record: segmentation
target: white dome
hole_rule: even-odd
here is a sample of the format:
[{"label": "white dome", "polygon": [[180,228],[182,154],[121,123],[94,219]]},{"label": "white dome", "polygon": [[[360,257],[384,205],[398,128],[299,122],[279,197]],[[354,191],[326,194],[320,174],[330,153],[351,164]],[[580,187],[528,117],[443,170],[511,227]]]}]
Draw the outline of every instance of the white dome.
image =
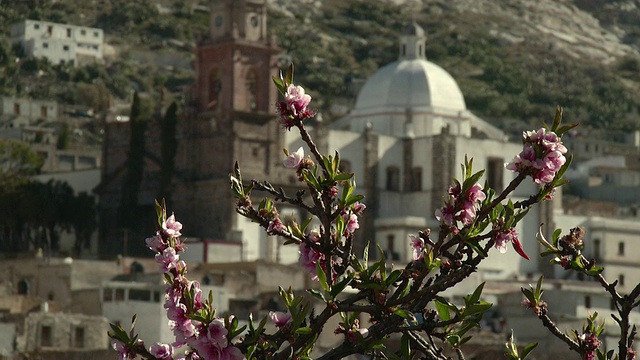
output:
[{"label": "white dome", "polygon": [[398,60],[383,67],[368,80],[359,92],[353,114],[364,114],[405,111],[427,111],[437,113],[454,114],[467,111],[463,95],[453,77],[442,68],[422,58]]}]

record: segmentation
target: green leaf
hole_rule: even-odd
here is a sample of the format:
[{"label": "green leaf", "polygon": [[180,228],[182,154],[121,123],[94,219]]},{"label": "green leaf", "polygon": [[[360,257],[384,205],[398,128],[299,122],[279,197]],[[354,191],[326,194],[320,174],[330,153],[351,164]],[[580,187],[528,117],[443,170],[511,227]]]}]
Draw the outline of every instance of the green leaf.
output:
[{"label": "green leaf", "polygon": [[363,260],[364,265],[365,269],[368,265],[369,251],[370,243],[369,240],[364,248],[363,255],[362,261]]},{"label": "green leaf", "polygon": [[451,319],[450,310],[450,306],[447,301],[443,298],[437,297],[434,301],[438,315],[443,321],[447,321]]},{"label": "green leaf", "polygon": [[351,196],[346,200],[345,205],[345,207],[347,207],[365,198],[363,197],[365,196],[358,194],[356,195]]},{"label": "green leaf", "polygon": [[298,335],[303,334],[308,334],[312,333],[312,329],[309,327],[302,327],[297,329],[296,329],[294,333]]},{"label": "green leaf", "polygon": [[326,302],[325,295],[316,289],[307,289],[306,291],[312,295],[313,296],[324,302]]},{"label": "green leaf", "polygon": [[409,359],[411,354],[411,347],[408,335],[404,332],[401,338],[401,351],[404,359]]},{"label": "green leaf", "polygon": [[353,173],[341,173],[339,174],[335,175],[333,179],[336,181],[343,181],[351,179],[354,175]]},{"label": "green leaf", "polygon": [[387,286],[390,286],[394,284],[397,279],[401,276],[404,270],[398,269],[393,271],[392,271],[387,278],[386,281]]},{"label": "green leaf", "polygon": [[319,281],[322,287],[325,292],[329,292],[330,290],[329,283],[328,285],[326,275],[320,264],[320,262],[316,262],[316,271],[318,278]]},{"label": "green leaf", "polygon": [[396,309],[392,312],[395,314],[405,319],[410,319],[414,322],[415,322],[415,318],[413,314],[409,311],[404,309]]},{"label": "green leaf", "polygon": [[531,351],[537,347],[538,343],[536,342],[532,343],[530,343],[524,347],[524,348],[522,351],[521,359],[524,360]]},{"label": "green leaf", "polygon": [[291,84],[293,84],[294,76],[294,65],[295,64],[291,63],[287,70],[286,75],[285,85],[287,86]]},{"label": "green leaf", "polygon": [[474,291],[469,297],[464,300],[468,300],[466,301],[465,301],[467,306],[474,304],[478,302],[482,293],[485,282],[482,282]]}]

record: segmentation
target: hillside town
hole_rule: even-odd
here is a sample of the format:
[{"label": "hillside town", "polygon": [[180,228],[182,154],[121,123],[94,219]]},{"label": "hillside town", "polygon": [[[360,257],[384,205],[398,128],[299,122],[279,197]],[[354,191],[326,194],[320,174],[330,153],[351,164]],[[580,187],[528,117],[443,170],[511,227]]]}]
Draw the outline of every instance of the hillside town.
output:
[{"label": "hillside town", "polygon": [[[299,264],[299,249],[263,232],[258,225],[238,215],[228,182],[235,160],[242,165],[244,179],[264,179],[290,193],[300,190],[296,177],[284,170],[282,149],[310,151],[298,137],[283,131],[274,106],[279,96],[271,80],[281,68],[282,52],[270,32],[267,0],[220,0],[198,9],[210,18],[208,33],[193,44],[193,82],[183,88],[181,112],[171,113],[171,101],[160,102],[151,112],[154,121],[136,129],[135,92],[125,101],[107,100],[102,109],[79,107],[39,98],[0,95],[0,138],[1,142],[26,144],[39,159],[39,170],[28,179],[69,193],[70,198],[91,199],[87,213],[96,221],[72,219],[54,232],[45,225],[28,229],[36,240],[16,245],[15,252],[0,255],[3,277],[0,281],[0,359],[114,359],[108,335],[110,322],[128,328],[133,314],[137,314],[136,329],[142,339],[170,343],[174,337],[165,315],[163,278],[143,240],[154,233],[155,200],[163,197],[184,227],[190,278],[200,281],[203,293],[211,293],[220,314],[234,313],[242,323],[283,309],[278,297],[278,285],[301,292],[317,285]],[[409,236],[427,228],[438,229],[439,223],[434,215],[466,155],[473,158],[475,167],[487,169],[481,181],[501,190],[516,176],[504,167],[522,147],[519,137],[470,111],[457,79],[440,65],[431,61],[426,46],[429,36],[419,22],[407,19],[396,45],[395,61],[384,64],[355,87],[346,111],[319,112],[309,128],[321,152],[340,152],[343,172],[354,172],[366,207],[354,245],[360,253],[368,242],[382,249],[385,257],[399,267],[413,260]],[[535,359],[556,359],[567,350],[522,305],[521,289],[544,275],[548,304],[560,329],[579,328],[591,312],[607,319],[605,344],[614,349],[617,329],[609,317],[616,312],[606,293],[593,281],[548,265],[535,236],[538,231],[549,236],[557,229],[585,228],[584,253],[606,268],[604,276],[617,281],[618,292],[629,292],[640,280],[640,255],[633,250],[640,240],[640,130],[625,131],[577,127],[563,139],[574,160],[565,177],[571,181],[551,201],[534,206],[517,229],[525,252],[533,256],[527,261],[510,250],[505,254],[493,253],[468,280],[444,293],[450,302],[458,303],[480,283],[486,282],[483,296],[495,306],[468,347],[474,359],[494,359],[504,352],[504,341],[512,329],[520,342],[539,342]],[[45,59],[50,63],[74,68],[112,61],[114,55],[104,29],[25,18],[11,26],[10,42],[21,49],[23,58]],[[332,331],[318,339],[318,351],[330,349],[337,341]],[[525,199],[536,188],[534,182],[517,190],[513,201]],[[298,209],[284,205],[277,210],[284,216],[303,217]],[[631,313],[632,323],[640,323],[640,312]]]}]

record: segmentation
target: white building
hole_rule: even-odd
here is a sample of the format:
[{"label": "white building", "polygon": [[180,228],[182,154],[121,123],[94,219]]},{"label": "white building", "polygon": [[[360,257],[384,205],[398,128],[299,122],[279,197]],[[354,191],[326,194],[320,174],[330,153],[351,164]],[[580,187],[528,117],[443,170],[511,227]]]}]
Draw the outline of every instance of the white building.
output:
[{"label": "white building", "polygon": [[103,56],[104,38],[103,30],[97,28],[85,27],[34,20],[25,20],[11,25],[11,43],[22,45],[26,56],[31,56],[41,58],[47,58],[52,64],[61,64],[68,63],[76,65],[91,61],[102,60]]},{"label": "white building", "polygon": [[21,126],[30,125],[38,121],[49,122],[54,122],[59,120],[59,107],[57,101],[45,100],[40,100],[25,98],[21,98],[2,96],[0,99],[0,129],[5,128],[12,128]]},{"label": "white building", "polygon": [[[143,339],[152,343],[157,341],[165,343],[171,343],[175,341],[175,337],[171,331],[164,306],[166,285],[161,284],[161,274],[152,274],[158,281],[154,283],[145,282],[113,281],[105,282],[101,291],[101,303],[104,316],[112,323],[120,324],[128,330],[133,313],[137,315],[136,332]],[[224,314],[228,309],[229,300],[227,290],[221,287],[202,285],[203,296],[207,297],[211,290],[215,306],[219,314]]]},{"label": "white building", "polygon": [[[452,183],[452,177],[461,178],[460,166],[467,156],[473,158],[474,170],[488,169],[480,184],[486,181],[499,192],[515,177],[514,173],[505,170],[504,165],[523,149],[521,144],[509,142],[503,132],[476,116],[467,109],[464,98],[455,80],[442,68],[427,60],[425,52],[426,37],[422,28],[414,23],[401,35],[399,59],[379,69],[364,85],[360,91],[354,108],[347,116],[328,126],[318,125],[315,130],[317,142],[323,152],[339,150],[345,171],[355,172],[359,193],[365,194],[366,215],[374,218],[368,228],[360,228],[366,239],[373,239],[387,254],[388,258],[399,264],[410,262],[412,251],[409,245],[409,236],[427,228],[438,229],[439,225],[434,216],[435,210],[443,205],[447,189]],[[512,278],[521,274],[538,273],[537,261],[524,261],[511,250],[506,256],[496,253],[481,264],[481,270],[487,278]],[[531,255],[537,252],[535,234],[540,223],[553,223],[548,220],[550,205],[534,206],[518,229],[525,251]],[[527,197],[537,191],[528,178],[512,197],[514,201],[523,196]],[[287,132],[285,140],[286,147],[292,151],[303,145],[296,132]]]}]

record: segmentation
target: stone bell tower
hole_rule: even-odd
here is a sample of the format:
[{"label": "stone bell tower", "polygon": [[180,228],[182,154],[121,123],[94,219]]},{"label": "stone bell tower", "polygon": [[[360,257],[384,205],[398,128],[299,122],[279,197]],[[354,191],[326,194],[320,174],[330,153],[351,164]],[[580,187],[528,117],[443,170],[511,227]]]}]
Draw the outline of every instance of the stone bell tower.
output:
[{"label": "stone bell tower", "polygon": [[276,168],[281,165],[283,134],[275,109],[278,92],[271,79],[278,74],[277,54],[281,51],[277,48],[274,39],[267,34],[267,0],[212,0],[209,34],[197,44],[195,51],[195,65],[196,77],[185,118],[180,129],[181,143],[177,163],[181,164],[180,175],[185,180],[175,204],[184,214],[185,226],[201,236],[229,239],[232,224],[235,216],[234,202],[229,189],[228,178],[236,160],[240,164],[244,179],[261,179],[272,180],[277,174]]}]

